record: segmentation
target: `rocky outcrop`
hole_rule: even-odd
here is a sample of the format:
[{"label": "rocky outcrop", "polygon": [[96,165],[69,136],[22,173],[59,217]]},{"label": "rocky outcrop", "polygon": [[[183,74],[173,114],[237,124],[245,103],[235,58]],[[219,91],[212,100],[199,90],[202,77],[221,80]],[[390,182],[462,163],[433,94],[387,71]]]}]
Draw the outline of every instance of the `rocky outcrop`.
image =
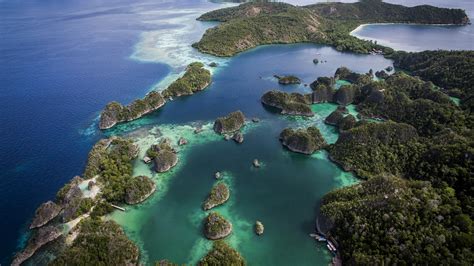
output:
[{"label": "rocky outcrop", "polygon": [[177,97],[185,95],[191,95],[196,92],[204,90],[211,82],[211,75],[210,71],[204,68],[204,64],[200,62],[193,62],[187,66],[186,70],[183,76],[179,78],[167,87],[162,93],[163,97],[168,98],[173,97]]},{"label": "rocky outcrop", "polygon": [[301,81],[298,77],[290,75],[291,76],[282,76],[274,75],[274,77],[278,79],[278,83],[283,85],[296,84],[300,84],[301,82]]},{"label": "rocky outcrop", "polygon": [[280,135],[280,140],[285,147],[294,152],[306,154],[311,154],[316,151],[326,146],[327,144],[320,132],[316,127],[309,127],[305,129],[300,129],[294,130],[290,128],[287,128],[282,131]]},{"label": "rocky outcrop", "polygon": [[356,118],[350,114],[341,119],[337,125],[338,126],[339,132],[347,131],[356,126],[357,122]]},{"label": "rocky outcrop", "polygon": [[155,167],[155,171],[159,173],[167,172],[168,171],[176,165],[178,161],[178,157],[175,153],[168,150],[163,150],[157,153],[159,154],[154,158]]},{"label": "rocky outcrop", "polygon": [[35,228],[40,227],[46,224],[57,216],[61,210],[61,207],[55,203],[51,201],[48,201],[48,202],[41,204],[36,211],[35,216],[29,228],[31,229]]},{"label": "rocky outcrop", "polygon": [[240,130],[240,128],[244,125],[245,121],[245,117],[243,113],[239,110],[231,113],[224,117],[219,117],[215,122],[213,127],[214,131],[220,134],[232,133],[233,132]]},{"label": "rocky outcrop", "polygon": [[145,176],[138,176],[134,177],[126,189],[125,194],[125,202],[130,205],[136,204],[140,203],[144,201],[153,194],[156,190],[156,184],[149,177]]},{"label": "rocky outcrop", "polygon": [[181,146],[185,145],[189,142],[184,138],[182,136],[178,141],[178,145]]},{"label": "rocky outcrop", "polygon": [[205,210],[209,210],[215,207],[223,204],[229,199],[230,195],[229,189],[225,183],[220,182],[213,187],[210,193],[205,201],[203,205],[203,209]]},{"label": "rocky outcrop", "polygon": [[335,79],[331,77],[318,77],[317,80],[316,80],[310,84],[310,86],[312,90],[316,90],[318,87],[322,86],[329,87],[331,88],[335,86]]},{"label": "rocky outcrop", "polygon": [[237,132],[233,135],[232,139],[236,142],[240,144],[243,143],[244,139],[243,134],[241,132]]},{"label": "rocky outcrop", "polygon": [[335,110],[325,119],[325,123],[330,125],[337,126],[339,123],[344,117],[343,113],[339,110]]},{"label": "rocky outcrop", "polygon": [[252,165],[256,168],[260,168],[261,165],[258,159],[254,159],[252,163]]},{"label": "rocky outcrop", "polygon": [[38,249],[47,244],[55,240],[61,236],[62,232],[61,228],[53,226],[45,226],[38,229],[30,239],[25,249],[21,252],[17,254],[12,262],[11,266],[18,266],[31,257]]},{"label": "rocky outcrop", "polygon": [[231,234],[232,230],[232,224],[219,214],[215,212],[211,212],[206,218],[205,220],[204,229],[204,233],[207,238],[211,240],[215,240],[224,238]]},{"label": "rocky outcrop", "polygon": [[341,67],[336,70],[336,71],[334,76],[336,80],[344,80],[348,81],[352,83],[359,83],[364,84],[369,82],[373,79],[371,74],[360,74],[356,73],[345,67]]},{"label": "rocky outcrop", "polygon": [[355,87],[351,86],[343,86],[337,90],[336,91],[333,97],[333,98],[332,102],[345,106],[350,104],[354,101],[356,94]]},{"label": "rocky outcrop", "polygon": [[256,221],[255,226],[255,233],[258,235],[262,235],[264,232],[264,226],[262,222],[258,221]]},{"label": "rocky outcrop", "polygon": [[275,90],[265,93],[261,98],[261,102],[265,105],[275,108],[279,110],[281,114],[290,115],[309,116],[313,116],[314,114],[312,111],[310,106],[311,102],[311,95],[304,95],[297,93],[287,93]]},{"label": "rocky outcrop", "polygon": [[165,104],[165,100],[159,92],[153,91],[146,95],[144,99],[140,99],[136,100],[131,104],[127,106],[124,106],[117,102],[112,102],[106,105],[100,116],[99,128],[103,130],[111,128],[117,124],[122,122],[126,122],[134,120],[139,118],[160,108]]}]

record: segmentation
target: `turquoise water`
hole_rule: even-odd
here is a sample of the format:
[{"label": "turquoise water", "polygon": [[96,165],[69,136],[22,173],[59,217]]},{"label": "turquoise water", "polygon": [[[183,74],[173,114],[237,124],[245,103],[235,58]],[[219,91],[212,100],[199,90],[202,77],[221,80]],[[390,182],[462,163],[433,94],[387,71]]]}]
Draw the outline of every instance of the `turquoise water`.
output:
[{"label": "turquoise water", "polygon": [[[191,48],[191,43],[197,41],[205,30],[215,24],[194,21],[196,17],[209,10],[230,5],[186,0],[96,1],[0,1],[0,79],[2,87],[0,94],[1,121],[0,156],[0,213],[7,214],[1,219],[0,264],[8,264],[13,253],[23,246],[28,236],[27,227],[36,207],[42,202],[52,199],[59,188],[72,177],[82,173],[89,150],[98,139],[111,135],[126,135],[136,140],[144,149],[158,140],[161,133],[176,140],[183,134],[191,143],[181,149],[179,165],[167,174],[153,174],[146,165],[136,162],[135,174],[148,173],[158,183],[158,192],[142,205],[130,207],[126,213],[114,213],[113,218],[123,225],[128,235],[140,246],[144,261],[150,264],[159,259],[166,258],[182,263],[195,262],[209,249],[210,243],[202,237],[200,226],[205,213],[199,207],[214,183],[213,172],[223,170],[231,190],[231,201],[218,208],[236,227],[228,241],[244,255],[250,264],[272,265],[324,265],[330,258],[324,247],[315,243],[307,235],[314,230],[314,220],[319,200],[328,190],[357,181],[349,174],[342,171],[328,161],[324,152],[304,156],[286,151],[277,140],[279,132],[288,125],[299,127],[316,125],[330,144],[337,140],[336,128],[324,124],[322,120],[337,107],[330,104],[313,105],[316,116],[309,119],[279,116],[264,108],[259,99],[264,92],[274,88],[286,91],[309,92],[307,85],[320,76],[332,76],[338,67],[345,66],[362,73],[383,69],[392,63],[380,56],[365,56],[338,52],[329,47],[306,44],[265,46],[225,59],[204,55]],[[206,90],[190,97],[179,98],[149,116],[105,132],[97,131],[98,113],[107,102],[116,100],[125,104],[153,89],[162,89],[179,75],[188,63],[196,60],[218,63],[220,67],[213,69],[213,84]],[[224,141],[209,130],[214,118],[241,109],[249,117],[261,117],[262,123],[246,125],[245,142],[241,145]],[[301,86],[281,86],[272,78],[274,74],[299,76],[303,82]],[[257,219],[265,223],[265,234],[258,238],[253,234],[253,224]],[[203,123],[208,130],[199,135],[192,134],[193,127]],[[250,164],[255,157],[264,163],[261,169],[253,169]],[[317,65],[312,64],[313,57],[328,61]],[[450,36],[450,31],[438,31],[437,36]],[[296,4],[310,4],[308,0],[292,1]]]}]

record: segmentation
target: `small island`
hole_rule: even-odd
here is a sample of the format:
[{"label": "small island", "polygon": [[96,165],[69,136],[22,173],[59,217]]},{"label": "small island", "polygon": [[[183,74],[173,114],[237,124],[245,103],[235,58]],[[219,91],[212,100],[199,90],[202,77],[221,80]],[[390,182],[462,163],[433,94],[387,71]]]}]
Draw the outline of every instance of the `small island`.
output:
[{"label": "small island", "polygon": [[280,134],[280,140],[285,147],[294,152],[306,154],[311,154],[318,150],[324,148],[327,144],[320,132],[318,128],[314,127],[309,127],[305,129],[296,129],[296,130],[289,128],[284,129]]},{"label": "small island", "polygon": [[199,261],[198,265],[201,266],[222,265],[243,266],[247,265],[244,258],[234,249],[228,245],[222,240],[218,240],[213,242],[213,246],[210,252]]},{"label": "small island", "polygon": [[225,183],[221,182],[219,182],[212,188],[210,193],[208,197],[205,201],[203,205],[203,209],[207,211],[215,207],[223,204],[228,200],[230,196],[230,192],[229,189]]},{"label": "small island", "polygon": [[191,95],[197,92],[205,89],[211,82],[211,75],[210,71],[204,68],[204,64],[200,62],[193,62],[187,66],[186,70],[183,76],[179,78],[175,81],[162,92],[163,98],[177,97],[185,95]]},{"label": "small island", "polygon": [[245,117],[243,113],[239,110],[231,113],[224,117],[219,117],[215,122],[213,128],[216,133],[221,134],[232,133],[238,131],[244,125],[245,121]]},{"label": "small island", "polygon": [[261,235],[264,233],[264,226],[262,222],[258,221],[256,221],[255,226],[255,233],[260,236]]},{"label": "small island", "polygon": [[289,115],[308,116],[313,116],[314,114],[312,111],[310,106],[311,102],[310,95],[304,95],[297,93],[288,93],[275,90],[267,92],[261,97],[261,101],[264,105],[269,106],[275,108],[279,110],[281,114]]},{"label": "small island", "polygon": [[131,179],[130,183],[126,189],[125,202],[130,205],[141,203],[154,193],[156,189],[156,184],[149,177],[145,176],[138,176]]},{"label": "small island", "polygon": [[349,34],[361,24],[378,23],[407,23],[430,24],[448,24],[465,25],[470,21],[464,10],[441,8],[425,5],[410,7],[382,2],[381,0],[364,0],[354,3],[321,3],[304,6],[295,6],[284,3],[263,2],[247,3],[234,7],[220,9],[203,14],[198,20],[224,22],[206,31],[199,42],[192,45],[200,51],[218,56],[232,56],[240,52],[265,44],[300,43],[309,42],[333,46],[339,51],[349,51],[360,53],[390,54],[394,50],[369,41],[359,39]]},{"label": "small island", "polygon": [[211,240],[216,240],[224,238],[231,234],[232,230],[232,224],[223,217],[223,216],[216,212],[212,212],[206,217],[204,225],[204,233],[207,238]]},{"label": "small island", "polygon": [[105,109],[101,112],[99,124],[99,128],[103,130],[111,128],[117,124],[122,122],[126,122],[134,120],[139,118],[146,114],[150,113],[160,108],[165,104],[165,100],[159,92],[153,91],[146,95],[144,99],[138,99],[128,106],[124,106],[117,102],[111,102],[106,105]]},{"label": "small island", "polygon": [[175,150],[172,146],[170,140],[165,138],[161,140],[159,144],[151,146],[147,152],[147,156],[154,161],[155,167],[155,171],[159,173],[167,172],[172,168],[178,164],[178,158]]},{"label": "small island", "polygon": [[278,79],[278,83],[284,85],[296,84],[300,84],[301,82],[301,80],[297,77],[292,75],[286,76],[282,76],[274,75],[274,77]]}]

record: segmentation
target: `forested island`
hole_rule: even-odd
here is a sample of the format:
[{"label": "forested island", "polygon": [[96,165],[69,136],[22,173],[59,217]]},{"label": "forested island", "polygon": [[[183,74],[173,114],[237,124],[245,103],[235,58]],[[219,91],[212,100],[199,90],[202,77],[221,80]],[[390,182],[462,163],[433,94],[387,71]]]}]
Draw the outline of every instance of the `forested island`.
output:
[{"label": "forested island", "polygon": [[[464,11],[424,6],[410,8],[374,0],[363,0],[353,4],[329,3],[298,7],[281,3],[252,3],[206,13],[198,19],[206,21],[222,21],[221,25],[209,30],[195,46],[200,51],[220,56],[230,56],[261,44],[307,42],[327,44],[339,50],[366,53],[379,50],[394,61],[397,71],[393,74],[379,74],[376,80],[372,73],[357,73],[341,66],[332,77],[315,77],[309,94],[289,93],[272,90],[262,96],[261,101],[265,106],[276,109],[281,115],[314,116],[310,105],[327,102],[338,104],[338,108],[325,119],[326,123],[336,127],[340,133],[335,144],[327,144],[317,127],[283,129],[279,136],[281,143],[291,151],[308,155],[322,149],[326,150],[330,159],[346,171],[354,172],[363,182],[333,191],[323,197],[318,222],[322,222],[321,232],[333,240],[338,249],[337,256],[343,263],[356,265],[379,264],[424,264],[473,265],[474,169],[473,95],[474,51],[428,51],[416,53],[401,52],[350,36],[349,32],[360,24],[380,22],[443,24],[464,24],[469,21]],[[14,257],[13,265],[19,265],[31,257],[39,248],[58,241],[60,248],[51,265],[97,264],[139,265],[139,249],[125,234],[117,223],[103,218],[117,207],[141,203],[156,191],[155,180],[146,176],[133,176],[133,164],[139,154],[138,146],[130,140],[118,137],[111,137],[97,142],[90,152],[82,177],[76,176],[58,192],[55,200],[44,203],[37,210],[30,227],[34,231],[25,249]],[[110,128],[119,123],[136,119],[163,106],[168,98],[192,94],[207,87],[211,81],[210,72],[200,63],[191,63],[182,76],[161,93],[154,92],[126,107],[113,101],[101,114],[100,129]],[[243,257],[222,239],[232,234],[232,223],[216,211],[205,217],[202,234],[213,241],[212,249],[199,261],[198,265],[246,265]],[[147,150],[146,154],[153,163],[156,172],[167,172],[178,163],[178,154],[170,140],[164,139]],[[213,128],[216,134],[239,133],[245,122],[244,113],[237,111],[216,119]],[[201,208],[208,210],[225,203],[230,197],[229,188],[220,180],[211,189]],[[346,111],[349,104],[354,104],[359,114],[357,118]],[[336,88],[336,80],[345,80],[351,84]],[[460,106],[456,105],[449,96],[461,98]],[[263,225],[259,221],[257,233],[263,233]],[[174,265],[165,261],[162,265]]]},{"label": "forested island", "polygon": [[389,54],[394,51],[390,48],[386,47],[351,36],[350,32],[362,24],[373,23],[407,23],[430,24],[453,24],[460,25],[467,24],[469,20],[465,12],[459,9],[453,9],[439,8],[427,5],[411,7],[385,3],[380,0],[364,0],[354,3],[322,3],[299,7],[284,3],[248,3],[237,6],[209,12],[200,16],[197,20],[208,21],[218,21],[223,23],[206,31],[201,40],[192,45],[202,52],[218,56],[231,56],[259,45],[269,44],[296,43],[307,42],[330,45],[341,51],[350,51],[358,53],[364,53],[375,52]]},{"label": "forested island", "polygon": [[173,97],[177,97],[185,95],[191,95],[206,88],[211,82],[211,75],[209,70],[205,69],[203,64],[199,62],[193,62],[187,67],[183,76],[179,78],[167,87],[162,93],[155,91],[153,91],[147,94],[144,99],[138,99],[134,101],[128,106],[124,106],[117,102],[111,102],[106,105],[105,109],[101,112],[99,124],[99,129],[109,129],[119,123],[131,121],[135,120],[164,106],[167,100],[171,99]]}]

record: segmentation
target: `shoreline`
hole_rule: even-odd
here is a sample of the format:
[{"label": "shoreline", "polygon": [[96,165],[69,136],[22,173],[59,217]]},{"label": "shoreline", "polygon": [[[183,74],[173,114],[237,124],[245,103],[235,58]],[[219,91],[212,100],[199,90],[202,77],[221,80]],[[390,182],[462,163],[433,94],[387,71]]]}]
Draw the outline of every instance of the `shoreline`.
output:
[{"label": "shoreline", "polygon": [[349,33],[349,35],[356,37],[360,39],[363,39],[362,36],[358,35],[357,33],[361,31],[366,27],[376,25],[374,26],[383,25],[404,25],[423,26],[433,26],[440,27],[459,26],[464,26],[466,25],[454,24],[434,24],[414,23],[397,23],[391,22],[393,23],[367,23],[361,24]]}]

